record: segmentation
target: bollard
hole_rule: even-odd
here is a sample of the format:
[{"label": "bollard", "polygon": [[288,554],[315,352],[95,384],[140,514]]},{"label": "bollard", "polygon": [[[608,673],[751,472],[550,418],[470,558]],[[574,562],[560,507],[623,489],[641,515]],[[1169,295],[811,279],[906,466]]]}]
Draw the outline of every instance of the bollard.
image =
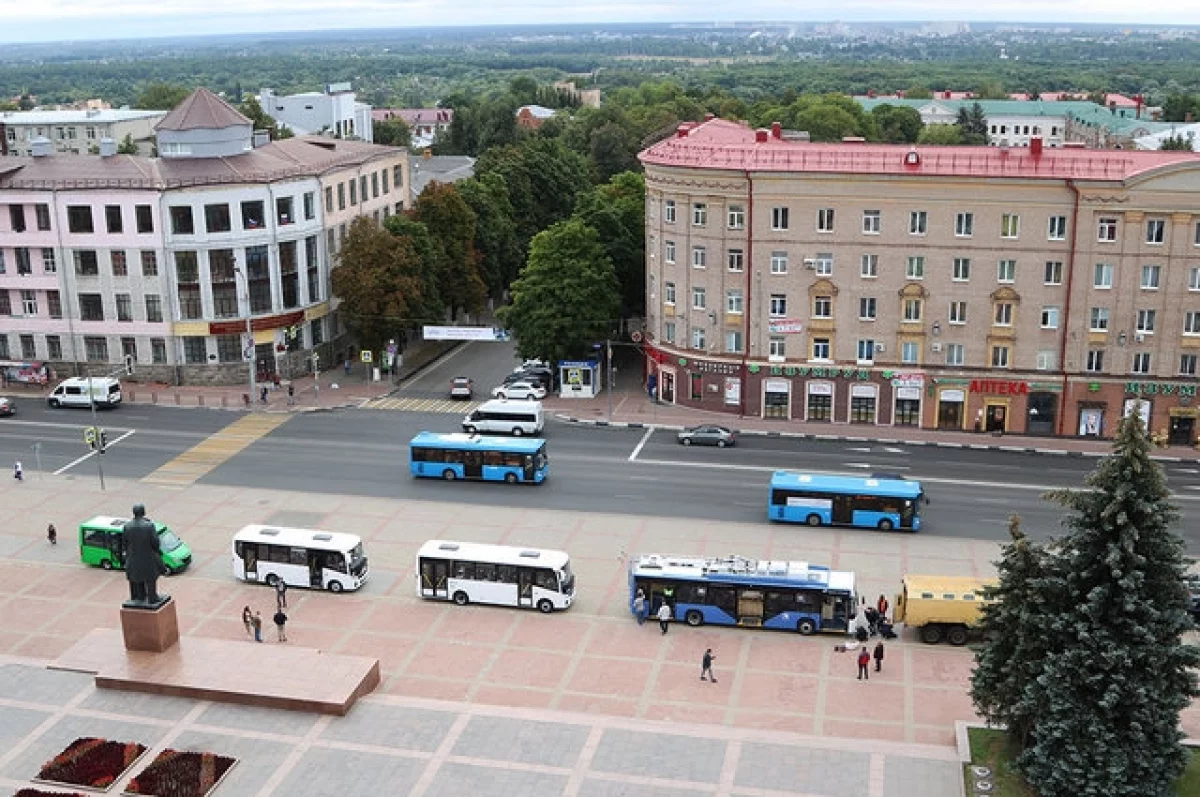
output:
[{"label": "bollard", "polygon": [[197,405],[201,407],[205,407],[205,401],[203,395],[199,395],[197,398]]},{"label": "bollard", "polygon": [[158,396],[156,392],[151,392],[151,398],[152,404],[157,404],[158,402]]},{"label": "bollard", "polygon": [[126,391],[128,394],[128,399],[131,403],[136,401],[136,395],[134,390],[130,389]]},{"label": "bollard", "polygon": [[178,407],[181,403],[181,401],[180,394],[176,393],[174,395],[175,401],[175,403]]},{"label": "bollard", "polygon": [[223,395],[221,397],[221,403],[220,405],[222,409],[228,408],[227,407],[227,397]]}]

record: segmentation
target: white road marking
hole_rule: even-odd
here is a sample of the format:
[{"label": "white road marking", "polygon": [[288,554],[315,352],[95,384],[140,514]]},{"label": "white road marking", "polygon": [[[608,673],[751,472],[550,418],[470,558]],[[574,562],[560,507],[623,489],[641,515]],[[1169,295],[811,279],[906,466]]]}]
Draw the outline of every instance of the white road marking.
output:
[{"label": "white road marking", "polygon": [[885,446],[884,451],[888,453],[901,454],[908,454],[909,452],[903,449]]},{"label": "white road marking", "polygon": [[865,469],[872,467],[870,463],[842,463],[847,467]]},{"label": "white road marking", "polygon": [[628,460],[632,462],[635,461],[655,430],[655,427],[652,426],[647,428],[643,436],[630,455],[629,455]]},{"label": "white road marking", "polygon": [[846,449],[846,451],[853,452],[860,452],[869,453],[872,449],[868,447],[851,447]]},{"label": "white road marking", "polygon": [[[96,455],[97,452],[93,450],[55,471],[53,475],[60,475],[81,463]],[[108,443],[106,449],[110,448],[134,434],[136,430],[129,430]]]}]

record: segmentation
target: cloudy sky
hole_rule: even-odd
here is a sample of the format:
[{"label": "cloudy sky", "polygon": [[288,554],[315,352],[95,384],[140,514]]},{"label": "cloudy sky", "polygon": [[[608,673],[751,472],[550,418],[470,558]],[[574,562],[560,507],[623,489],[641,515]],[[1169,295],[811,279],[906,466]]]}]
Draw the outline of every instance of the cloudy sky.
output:
[{"label": "cloudy sky", "polygon": [[1073,22],[1200,25],[1200,3],[1195,0],[1156,0],[1145,5],[1127,0],[979,0],[965,4],[962,0],[807,0],[744,0],[724,6],[690,0],[470,0],[175,0],[0,0],[4,23],[0,43],[90,38],[129,38],[146,36],[352,28],[541,23],[578,23],[759,20],[788,21],[929,20],[1035,22]]}]

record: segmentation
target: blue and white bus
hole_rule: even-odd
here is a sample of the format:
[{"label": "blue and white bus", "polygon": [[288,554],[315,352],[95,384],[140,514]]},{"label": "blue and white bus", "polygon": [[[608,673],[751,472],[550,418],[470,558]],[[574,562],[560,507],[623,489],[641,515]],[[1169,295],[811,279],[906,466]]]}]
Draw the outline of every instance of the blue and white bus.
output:
[{"label": "blue and white bus", "polygon": [[665,600],[671,606],[673,619],[694,626],[707,624],[788,630],[807,635],[818,631],[847,632],[856,607],[855,573],[794,561],[760,561],[741,557],[713,558],[677,556],[643,555],[635,559],[630,566],[630,609],[639,591],[645,596],[648,615],[652,619]]},{"label": "blue and white bus", "polygon": [[545,439],[536,438],[510,438],[451,433],[422,432],[410,441],[410,468],[413,476],[454,480],[459,479],[535,483],[542,483],[549,473]]},{"label": "blue and white bus", "polygon": [[768,518],[773,521],[805,523],[811,526],[842,525],[889,531],[895,529],[918,531],[921,526],[920,507],[926,501],[921,483],[911,480],[836,476],[776,471],[771,479],[768,503]]}]

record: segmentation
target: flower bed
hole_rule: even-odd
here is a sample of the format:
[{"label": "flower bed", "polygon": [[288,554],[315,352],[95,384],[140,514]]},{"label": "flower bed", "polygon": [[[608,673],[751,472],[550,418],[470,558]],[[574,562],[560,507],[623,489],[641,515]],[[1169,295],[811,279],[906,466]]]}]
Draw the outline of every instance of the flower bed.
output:
[{"label": "flower bed", "polygon": [[102,790],[108,788],[127,771],[148,748],[136,742],[116,742],[93,737],[82,737],[77,739],[59,754],[43,766],[36,780]]},{"label": "flower bed", "polygon": [[16,792],[15,797],[83,797],[85,796],[77,792],[51,792],[33,788],[24,788]]},{"label": "flower bed", "polygon": [[237,759],[214,754],[180,751],[165,749],[148,766],[132,779],[126,788],[126,793],[134,795],[153,795],[157,797],[202,797],[215,787],[235,763]]}]

